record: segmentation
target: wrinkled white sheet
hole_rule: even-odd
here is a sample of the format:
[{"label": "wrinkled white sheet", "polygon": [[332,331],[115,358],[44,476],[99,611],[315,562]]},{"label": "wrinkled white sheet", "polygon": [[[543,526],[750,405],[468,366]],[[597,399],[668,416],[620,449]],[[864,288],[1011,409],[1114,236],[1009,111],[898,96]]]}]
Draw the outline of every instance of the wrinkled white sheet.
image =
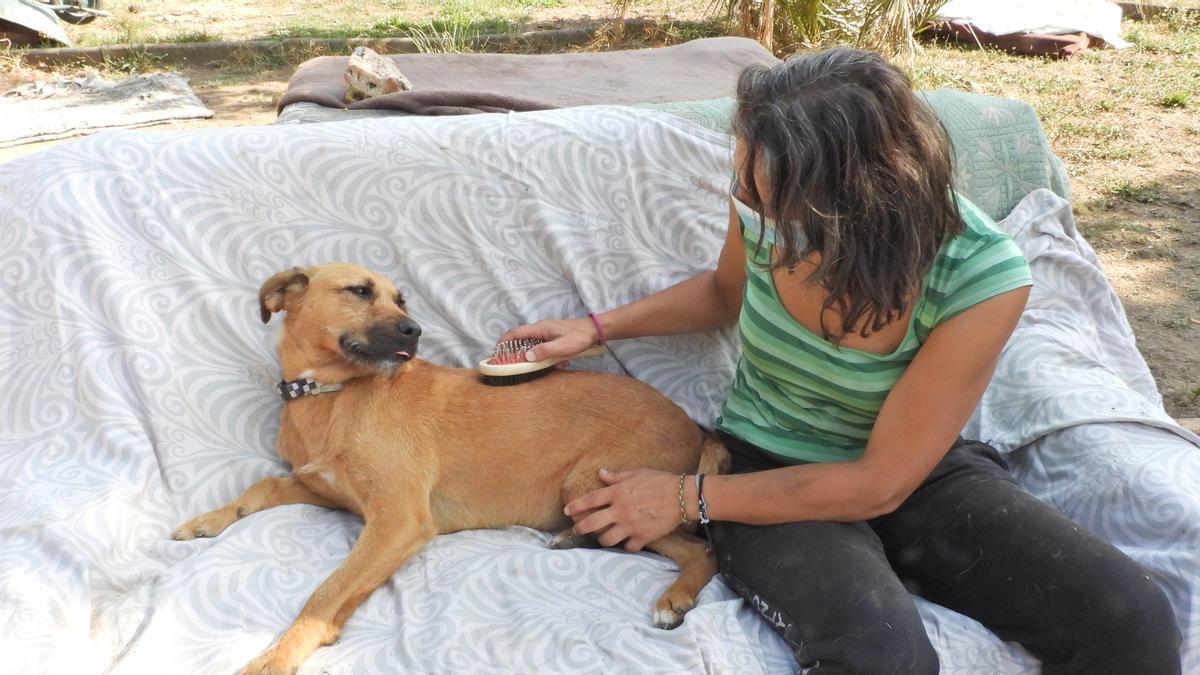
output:
[{"label": "wrinkled white sheet", "polygon": [[1054,34],[1083,33],[1102,39],[1114,48],[1128,48],[1129,44],[1120,37],[1121,9],[1117,4],[1103,0],[950,0],[938,12],[938,18],[972,24],[978,30],[998,35],[1021,33]]},{"label": "wrinkled white sheet", "polygon": [[[598,107],[512,115],[374,120],[301,126],[164,133],[108,132],[0,166],[0,651],[12,673],[229,673],[264,648],[343,558],[361,526],[352,515],[309,506],[275,508],[240,521],[218,538],[174,543],[169,530],[197,513],[222,505],[261,477],[287,471],[272,452],[279,408],[272,334],[257,318],[256,289],[266,275],[294,264],[349,259],[395,278],[424,329],[422,356],[443,363],[468,366],[505,328],[525,321],[605,309],[668,285],[713,264],[725,226],[730,138],[662,113]],[[717,579],[680,629],[654,630],[648,608],[674,574],[670,561],[653,555],[588,550],[548,551],[543,534],[516,528],[440,536],[352,615],[338,644],[315,653],[301,673],[482,672],[791,672],[795,665],[779,639]],[[1200,669],[1196,595],[1200,486],[1195,439],[1168,428],[1143,363],[1129,358],[1112,376],[1073,367],[1080,357],[1056,347],[1056,330],[1084,353],[1116,334],[1131,340],[1110,287],[1090,270],[1089,254],[1043,194],[1005,221],[1031,259],[1038,288],[975,428],[1012,454],[1024,484],[1145,562],[1169,591],[1187,631],[1186,666]],[[726,332],[616,343],[612,355],[587,366],[632,373],[670,395],[701,423],[713,422],[737,357],[736,336]],[[1033,672],[1037,663],[967,618],[923,602],[920,608],[947,673]],[[1037,367],[1103,382],[1104,400],[1142,401],[1119,411],[1123,424],[1062,425],[1099,421],[1080,387],[1040,393],[1043,404],[1070,407],[1041,431],[1029,426],[1020,377],[1036,378],[1026,359],[1050,349]],[[1058,329],[1041,331],[1042,317],[1062,317]],[[1098,300],[1112,304],[1112,313],[1093,313]]]}]

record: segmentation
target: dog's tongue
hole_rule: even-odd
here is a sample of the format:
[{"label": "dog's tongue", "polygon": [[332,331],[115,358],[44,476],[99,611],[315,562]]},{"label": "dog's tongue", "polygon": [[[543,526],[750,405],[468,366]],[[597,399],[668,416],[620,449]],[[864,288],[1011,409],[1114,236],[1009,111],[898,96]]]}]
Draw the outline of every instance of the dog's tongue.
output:
[{"label": "dog's tongue", "polygon": [[406,359],[411,359],[410,353],[406,351],[395,351],[395,356]]}]

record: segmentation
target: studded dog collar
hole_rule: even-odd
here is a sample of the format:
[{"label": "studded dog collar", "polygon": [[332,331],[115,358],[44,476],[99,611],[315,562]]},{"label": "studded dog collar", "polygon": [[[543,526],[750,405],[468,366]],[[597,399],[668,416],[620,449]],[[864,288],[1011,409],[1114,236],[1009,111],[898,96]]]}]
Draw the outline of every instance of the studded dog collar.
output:
[{"label": "studded dog collar", "polygon": [[335,384],[322,384],[310,378],[302,377],[291,381],[280,381],[276,387],[283,401],[288,402],[306,396],[335,392],[341,390],[343,386],[341,383]]}]

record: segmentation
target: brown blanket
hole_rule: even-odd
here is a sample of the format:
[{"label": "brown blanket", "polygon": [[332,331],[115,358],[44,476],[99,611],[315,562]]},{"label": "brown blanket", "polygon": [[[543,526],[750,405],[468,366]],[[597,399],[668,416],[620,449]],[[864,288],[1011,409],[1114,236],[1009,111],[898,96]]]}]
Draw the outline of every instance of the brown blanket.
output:
[{"label": "brown blanket", "polygon": [[948,37],[964,43],[993,48],[1018,54],[1064,59],[1072,57],[1087,49],[1093,42],[1103,45],[1103,40],[1092,38],[1083,33],[1058,35],[1023,33],[996,35],[976,28],[970,24],[957,21],[939,21],[934,24],[930,32],[932,37]]},{"label": "brown blanket", "polygon": [[343,77],[349,57],[319,57],[300,64],[278,104],[279,111],[292,103],[307,101],[334,108],[365,109],[392,109],[420,115],[445,115],[506,111],[523,111],[596,104],[625,104],[697,100],[733,95],[738,74],[747,64],[773,65],[779,61],[753,39],[724,37],[698,40],[666,48],[621,51],[539,55],[487,54],[411,54],[390,56],[413,84],[415,90],[384,95],[346,105],[344,98],[346,90]]}]

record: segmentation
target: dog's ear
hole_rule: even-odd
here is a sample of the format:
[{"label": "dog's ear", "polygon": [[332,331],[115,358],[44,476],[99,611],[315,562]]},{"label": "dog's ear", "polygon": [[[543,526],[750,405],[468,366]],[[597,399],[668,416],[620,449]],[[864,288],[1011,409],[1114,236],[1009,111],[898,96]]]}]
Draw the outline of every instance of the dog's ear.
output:
[{"label": "dog's ear", "polygon": [[298,267],[294,267],[289,270],[275,274],[266,281],[260,289],[259,295],[261,316],[263,323],[268,323],[272,314],[283,310],[287,300],[305,289],[309,282],[308,270]]}]

